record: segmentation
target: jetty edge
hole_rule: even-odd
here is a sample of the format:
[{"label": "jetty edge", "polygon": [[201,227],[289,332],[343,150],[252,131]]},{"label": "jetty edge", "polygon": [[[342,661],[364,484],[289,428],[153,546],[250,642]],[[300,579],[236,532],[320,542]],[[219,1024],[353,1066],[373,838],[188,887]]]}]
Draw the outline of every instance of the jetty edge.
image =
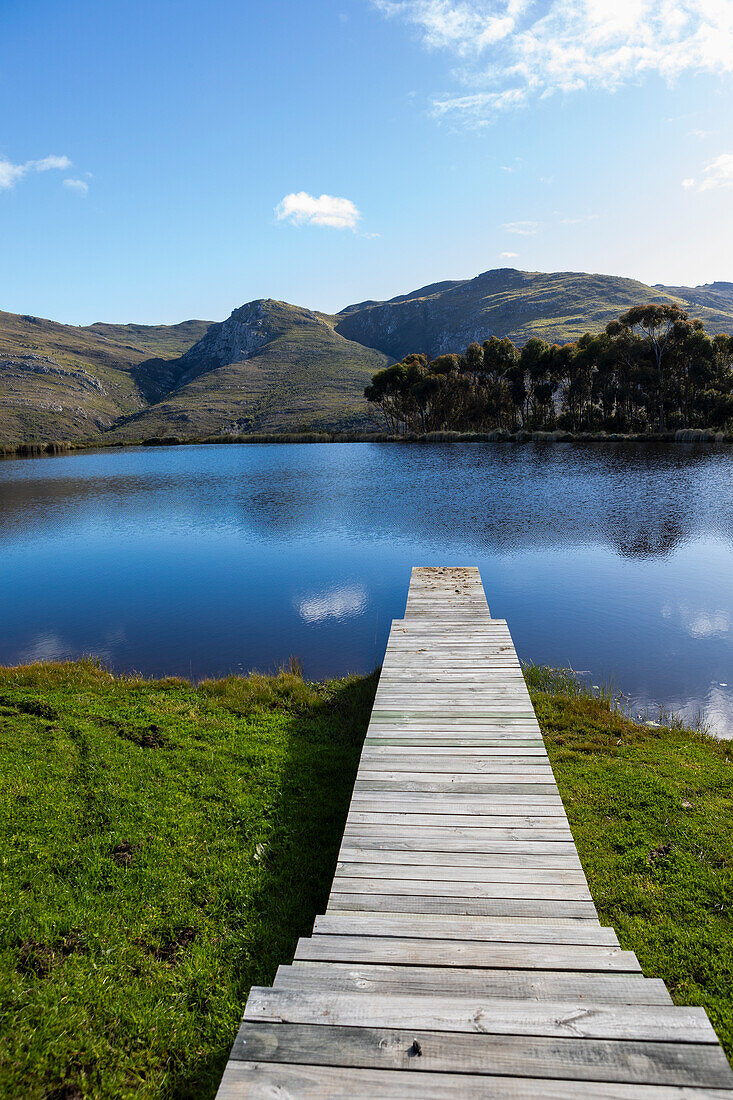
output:
[{"label": "jetty edge", "polygon": [[272,988],[252,987],[216,1100],[331,1097],[460,1098],[643,1100],[733,1100],[733,1074],[704,1009],[674,1006],[662,981],[645,978],[635,954],[621,949],[613,929],[600,927],[506,622],[491,618],[477,568],[417,567],[412,570],[405,619],[393,621],[326,913],[316,918],[312,937],[300,939],[292,965],[279,967]]}]

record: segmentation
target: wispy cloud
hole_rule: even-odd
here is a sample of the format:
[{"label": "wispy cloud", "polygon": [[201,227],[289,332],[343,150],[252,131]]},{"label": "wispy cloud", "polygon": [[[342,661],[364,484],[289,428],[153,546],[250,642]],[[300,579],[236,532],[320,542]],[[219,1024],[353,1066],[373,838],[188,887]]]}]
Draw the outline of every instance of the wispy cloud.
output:
[{"label": "wispy cloud", "polygon": [[511,251],[505,251],[500,253],[500,259],[515,259],[519,257],[518,253]]},{"label": "wispy cloud", "polygon": [[584,224],[598,219],[598,214],[592,214],[582,215],[571,217],[563,217],[559,218],[559,224],[564,226]]},{"label": "wispy cloud", "polygon": [[0,190],[9,190],[18,182],[29,173],[44,172],[51,170],[66,170],[71,167],[71,162],[68,157],[61,155],[50,155],[40,159],[30,160],[20,164],[16,164],[4,158],[0,158]]},{"label": "wispy cloud", "polygon": [[362,215],[350,199],[323,194],[317,197],[303,191],[286,195],[275,208],[275,214],[278,220],[287,221],[295,225],[309,224],[315,226],[354,230]]},{"label": "wispy cloud", "polygon": [[718,156],[702,168],[702,176],[698,179],[691,177],[682,180],[682,187],[688,190],[694,190],[702,192],[717,189],[733,188],[733,154],[727,153]]},{"label": "wispy cloud", "polygon": [[63,185],[67,188],[83,196],[87,196],[89,189],[88,183],[83,180],[76,178],[67,178],[63,180]]},{"label": "wispy cloud", "polygon": [[525,220],[507,223],[501,227],[508,233],[524,236],[528,236],[536,234],[539,229],[539,223],[535,221]]},{"label": "wispy cloud", "polygon": [[457,115],[469,122],[484,124],[498,113],[559,92],[567,93],[597,87],[612,90],[654,72],[671,82],[684,71],[733,73],[733,5],[727,0],[549,0],[541,5],[533,0],[371,0],[382,13],[414,26],[427,49],[447,51],[460,61],[459,78],[469,93],[436,98],[432,107],[436,116]]}]

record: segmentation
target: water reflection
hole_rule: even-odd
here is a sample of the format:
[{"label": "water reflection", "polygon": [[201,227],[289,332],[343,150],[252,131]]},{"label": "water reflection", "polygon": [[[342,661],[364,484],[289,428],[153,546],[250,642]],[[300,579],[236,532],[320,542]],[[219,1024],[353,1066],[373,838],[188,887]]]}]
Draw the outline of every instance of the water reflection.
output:
[{"label": "water reflection", "polygon": [[381,659],[390,619],[402,615],[411,564],[479,564],[493,613],[508,618],[521,657],[585,669],[630,691],[637,706],[698,708],[721,729],[733,730],[733,457],[729,452],[689,453],[663,448],[625,447],[455,445],[443,447],[340,445],[336,446],[230,446],[125,450],[0,463],[0,660],[5,663],[95,653],[118,668],[202,676],[255,667],[272,668],[291,654],[301,655],[307,675],[320,676],[370,668]]},{"label": "water reflection", "polygon": [[364,611],[367,601],[367,592],[362,586],[342,586],[304,597],[295,603],[301,618],[308,623],[321,622],[328,619],[335,619],[340,620],[359,615]]}]

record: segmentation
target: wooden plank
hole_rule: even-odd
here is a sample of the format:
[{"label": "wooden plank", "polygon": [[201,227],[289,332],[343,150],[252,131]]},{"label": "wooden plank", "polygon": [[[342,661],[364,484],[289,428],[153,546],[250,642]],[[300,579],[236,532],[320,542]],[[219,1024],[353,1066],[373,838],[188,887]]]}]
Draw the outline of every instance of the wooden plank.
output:
[{"label": "wooden plank", "polygon": [[492,800],[464,800],[445,798],[438,801],[418,796],[405,796],[397,804],[393,801],[386,803],[380,798],[362,799],[353,803],[349,816],[361,813],[395,813],[402,817],[412,815],[429,815],[453,814],[463,817],[493,817],[497,819],[497,824],[503,819],[520,818],[524,820],[544,820],[550,827],[550,822],[566,822],[567,818],[561,803],[555,802],[547,806],[529,807],[521,801],[496,803]]},{"label": "wooden plank", "polygon": [[641,973],[635,954],[615,947],[554,944],[523,944],[461,940],[428,940],[416,938],[340,936],[316,934],[312,937],[299,939],[294,958],[303,961],[421,965],[479,967],[485,968],[558,970]]},{"label": "wooden plank", "polygon": [[422,844],[423,848],[430,848],[428,841],[446,839],[472,841],[476,840],[483,843],[517,844],[520,851],[525,844],[528,851],[567,853],[575,850],[570,831],[512,829],[496,827],[481,828],[464,825],[445,826],[433,825],[400,830],[397,826],[364,824],[351,826],[347,824],[344,833],[344,839],[355,837],[389,838],[394,837],[411,841],[416,844]]},{"label": "wooden plank", "polygon": [[375,896],[392,895],[451,898],[502,899],[533,899],[575,902],[582,901],[592,902],[587,885],[568,884],[556,885],[540,882],[490,882],[437,880],[423,878],[417,879],[395,879],[385,876],[378,878],[348,877],[344,874],[338,874],[333,883],[333,891],[352,894],[364,893]]},{"label": "wooden plank", "polygon": [[[457,1042],[460,1032],[483,1036],[530,1036],[587,1040],[598,1039],[680,1045],[710,1045],[713,1057],[718,1052],[717,1038],[703,1009],[675,1006],[633,1006],[571,1001],[545,1002],[483,998],[464,998],[428,995],[419,998],[397,993],[379,995],[339,992],[322,994],[303,991],[296,993],[253,986],[245,1012],[245,1022],[256,1020],[299,1024],[334,1025],[359,1028],[398,1029],[409,1018],[412,1029],[453,1033],[448,1042]],[[723,1054],[723,1061],[715,1059],[733,1088],[733,1077]]]},{"label": "wooden plank", "polygon": [[416,754],[413,762],[406,756],[380,758],[368,757],[362,760],[360,771],[364,778],[401,775],[405,774],[415,776],[436,775],[469,776],[473,775],[484,776],[508,775],[524,777],[529,776],[550,780],[554,778],[549,762],[534,758],[499,761],[490,758],[453,756],[443,759],[433,756],[422,757]]},{"label": "wooden plank", "polygon": [[400,851],[420,851],[468,853],[491,855],[510,855],[555,856],[565,858],[577,857],[574,845],[566,843],[556,843],[514,840],[502,841],[486,839],[480,830],[464,830],[450,829],[443,830],[437,829],[431,830],[432,835],[428,838],[413,837],[405,834],[387,833],[377,827],[365,827],[372,831],[351,832],[343,837],[348,847],[366,849]]},{"label": "wooden plank", "polygon": [[358,810],[350,812],[347,820],[350,825],[371,824],[395,825],[406,828],[434,825],[444,827],[448,826],[452,827],[469,826],[473,827],[552,830],[565,833],[569,830],[566,820],[560,816],[520,816],[477,814],[460,814],[420,813],[413,808],[412,812],[391,812],[381,811],[362,812]]},{"label": "wooden plank", "polygon": [[377,912],[422,913],[436,915],[442,913],[458,916],[482,916],[489,917],[504,916],[537,918],[565,916],[597,922],[597,914],[593,905],[587,902],[577,902],[517,899],[478,899],[399,895],[378,895],[352,894],[332,891],[326,911],[339,910],[371,910]]},{"label": "wooden plank", "polygon": [[366,912],[319,914],[314,925],[314,932],[320,935],[389,936],[400,938],[428,938],[444,940],[493,941],[514,943],[619,946],[614,930],[582,921],[563,919],[538,923],[466,918],[434,918],[386,914],[380,916]]},{"label": "wooden plank", "polygon": [[426,851],[422,847],[416,850],[400,849],[393,850],[350,847],[345,840],[339,853],[339,860],[355,868],[360,864],[378,864],[382,869],[381,873],[387,874],[393,866],[421,868],[429,868],[447,865],[459,871],[481,871],[489,874],[493,872],[529,872],[533,870],[552,872],[570,872],[582,874],[582,866],[576,854],[572,853],[566,857],[550,856],[507,855],[485,854],[467,851],[447,854],[439,852]]},{"label": "wooden plank", "polygon": [[464,778],[451,776],[440,780],[414,779],[411,775],[400,778],[364,778],[359,775],[354,788],[363,791],[393,790],[408,793],[442,793],[486,794],[501,793],[517,795],[532,794],[552,794],[556,789],[554,782],[542,782],[533,777],[528,777],[523,782],[521,777],[495,777],[479,779]]},{"label": "wooden plank", "polygon": [[444,1100],[452,1096],[467,1100],[607,1100],[730,1100],[730,1092],[714,1089],[563,1080],[525,1079],[483,1074],[479,1075],[440,1073],[406,1073],[402,1070],[363,1069],[351,1066],[346,1073],[342,1067],[278,1062],[233,1060],[228,1064],[217,1096],[218,1100],[354,1100],[372,1100],[376,1097],[387,1097],[391,1100]]},{"label": "wooden plank", "polygon": [[477,759],[508,763],[522,763],[531,759],[548,760],[547,754],[544,748],[538,746],[519,749],[503,746],[498,747],[466,746],[451,744],[445,746],[425,744],[416,755],[413,747],[397,743],[393,745],[374,745],[365,742],[361,760],[366,760],[391,758],[396,760],[402,757],[410,758],[417,755],[421,760],[435,757],[439,759],[449,759],[453,757],[462,761]]},{"label": "wooden plank", "polygon": [[521,800],[510,794],[493,793],[490,797],[458,794],[448,792],[444,794],[436,793],[427,794],[419,792],[404,793],[382,792],[378,795],[371,795],[365,792],[355,792],[352,798],[352,807],[361,809],[361,804],[378,802],[378,804],[391,810],[396,809],[398,805],[422,807],[421,812],[427,812],[430,807],[437,806],[439,811],[460,812],[464,809],[471,813],[490,807],[495,814],[537,813],[541,814],[558,813],[565,817],[565,811],[559,795],[528,796],[523,793]]},{"label": "wooden plank", "polygon": [[383,880],[392,879],[403,880],[407,879],[478,883],[521,883],[586,886],[586,880],[581,869],[574,870],[530,867],[496,868],[479,865],[466,867],[452,865],[420,864],[391,864],[339,861],[335,871],[341,883],[342,877],[351,878],[360,877]]},{"label": "wooden plank", "polygon": [[557,972],[553,971],[392,966],[383,964],[359,965],[340,963],[295,962],[292,966],[280,966],[273,985],[276,989],[324,991],[333,990],[376,993],[396,990],[404,994],[422,995],[427,994],[554,1001],[563,1000],[590,1000],[604,1003],[647,1004],[671,1004],[671,998],[662,981],[632,974],[596,974],[585,972]]}]

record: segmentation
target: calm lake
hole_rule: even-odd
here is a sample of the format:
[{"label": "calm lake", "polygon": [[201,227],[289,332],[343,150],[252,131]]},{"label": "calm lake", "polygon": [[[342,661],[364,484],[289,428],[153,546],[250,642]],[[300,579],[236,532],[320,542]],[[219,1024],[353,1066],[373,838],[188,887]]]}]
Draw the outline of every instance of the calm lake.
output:
[{"label": "calm lake", "polygon": [[508,619],[520,658],[584,671],[593,683],[610,682],[630,695],[633,712],[653,715],[660,706],[703,718],[723,736],[733,736],[733,453],[625,446],[453,444],[444,446],[344,445],[237,445],[113,450],[47,458],[0,461],[0,664],[95,654],[115,669],[201,677],[258,669],[271,670],[295,654],[311,679],[370,669],[381,660],[391,619],[402,616],[412,564],[479,565],[492,615]]}]

